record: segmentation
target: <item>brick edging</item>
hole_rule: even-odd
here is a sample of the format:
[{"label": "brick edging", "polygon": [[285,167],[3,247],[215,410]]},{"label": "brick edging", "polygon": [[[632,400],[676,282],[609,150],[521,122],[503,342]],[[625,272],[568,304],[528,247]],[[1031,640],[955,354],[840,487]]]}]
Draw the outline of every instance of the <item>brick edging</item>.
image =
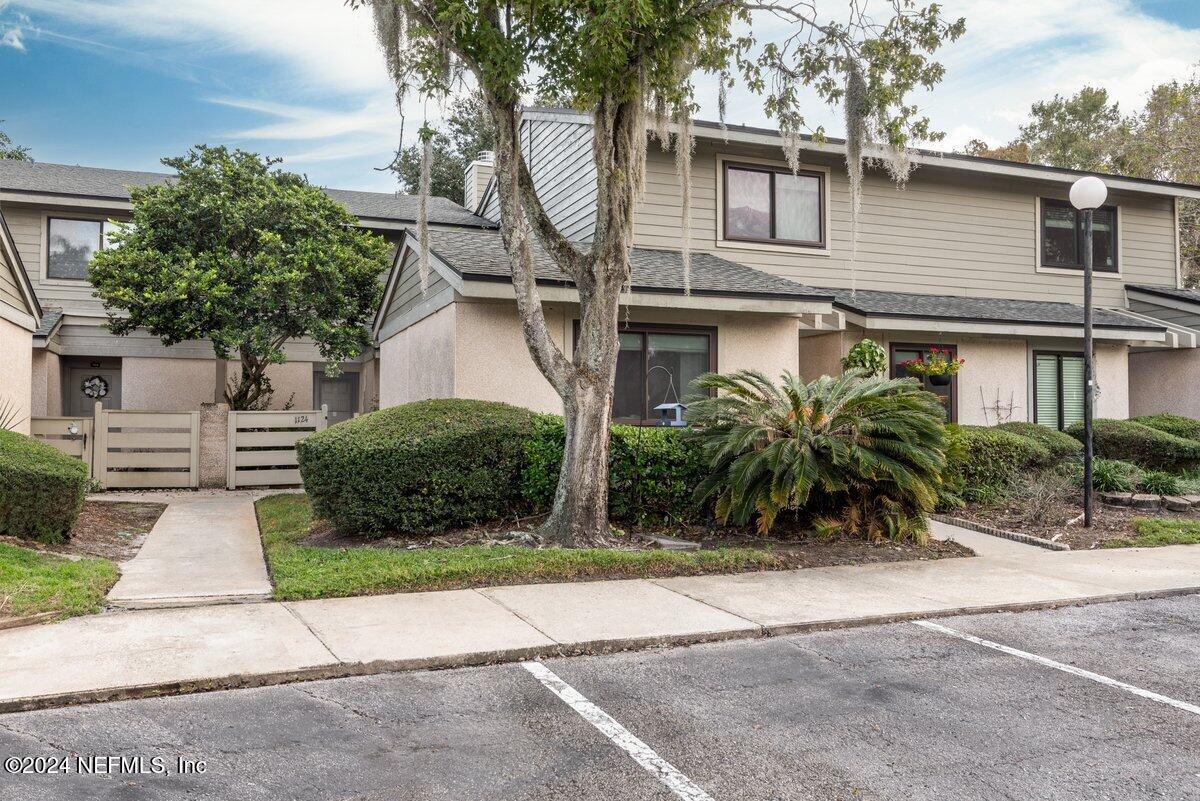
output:
[{"label": "brick edging", "polygon": [[964,528],[972,531],[1055,551],[1070,551],[1069,545],[1022,533],[996,528],[971,521],[947,515],[937,514],[928,514],[928,518],[944,523]]}]

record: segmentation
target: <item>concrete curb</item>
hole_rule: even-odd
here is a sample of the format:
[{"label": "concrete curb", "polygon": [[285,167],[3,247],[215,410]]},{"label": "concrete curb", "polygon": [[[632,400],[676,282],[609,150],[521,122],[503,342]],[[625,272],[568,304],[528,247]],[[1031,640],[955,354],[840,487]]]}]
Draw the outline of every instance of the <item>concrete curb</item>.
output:
[{"label": "concrete curb", "polygon": [[30,711],[78,705],[280,685],[309,681],[419,670],[434,670],[493,665],[529,660],[690,645],[739,639],[752,639],[966,615],[1029,611],[1105,603],[1175,597],[1200,593],[1198,586],[1151,591],[1139,591],[1073,598],[967,607],[785,624],[759,625],[724,631],[561,644],[434,657],[364,662],[340,662],[299,669],[257,674],[242,674],[186,681],[167,682],[45,695],[0,701],[0,714]]},{"label": "concrete curb", "polygon": [[0,631],[34,625],[55,620],[60,613],[56,612],[47,612],[21,617],[9,618],[0,620]]},{"label": "concrete curb", "polygon": [[984,534],[1043,548],[1054,551],[1067,551],[1071,550],[1069,545],[1022,533],[996,528],[964,519],[942,514],[928,514],[927,517],[936,521]]}]

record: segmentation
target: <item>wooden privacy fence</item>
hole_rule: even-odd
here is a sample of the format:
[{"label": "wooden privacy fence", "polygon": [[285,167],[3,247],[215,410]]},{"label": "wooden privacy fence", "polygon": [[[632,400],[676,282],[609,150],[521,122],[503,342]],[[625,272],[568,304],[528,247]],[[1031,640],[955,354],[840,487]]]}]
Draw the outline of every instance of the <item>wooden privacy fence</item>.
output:
[{"label": "wooden privacy fence", "polygon": [[96,415],[96,433],[93,460],[93,476],[106,488],[195,488],[199,486],[199,412],[161,412],[110,410],[98,409]]},{"label": "wooden privacy fence", "polygon": [[90,478],[92,474],[93,460],[92,453],[94,441],[92,417],[32,417],[30,435],[54,447],[66,455],[81,459],[87,465]]},{"label": "wooden privacy fence", "polygon": [[255,412],[233,411],[228,413],[227,489],[235,489],[241,487],[291,485],[301,484],[295,445],[298,440],[312,433],[326,428],[328,415],[326,405],[318,410],[296,411],[263,411]]}]

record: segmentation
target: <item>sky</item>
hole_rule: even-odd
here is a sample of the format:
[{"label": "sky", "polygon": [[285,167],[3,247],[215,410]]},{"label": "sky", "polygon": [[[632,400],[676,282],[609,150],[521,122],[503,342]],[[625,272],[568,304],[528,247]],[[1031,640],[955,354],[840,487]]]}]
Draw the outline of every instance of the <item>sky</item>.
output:
[{"label": "sky", "polygon": [[[323,186],[395,192],[395,178],[386,170],[400,137],[400,119],[367,11],[351,9],[335,0],[0,0],[0,127],[40,161],[142,170],[161,169],[159,158],[183,153],[192,144],[224,144],[284,158],[284,166]],[[913,99],[946,138],[938,147],[953,149],[976,137],[994,144],[1012,139],[1033,102],[1089,85],[1104,87],[1126,110],[1140,106],[1149,88],[1165,80],[1189,78],[1200,58],[1200,0],[943,0],[944,14],[966,18],[968,34],[937,54],[948,71],[940,86]],[[769,127],[759,99],[737,89],[731,94],[727,121]],[[438,104],[412,99],[406,108],[408,139],[423,119],[438,120]],[[813,99],[807,121],[840,136],[839,112]],[[696,81],[701,118],[716,119],[716,94],[713,81]],[[840,13],[846,0],[819,0],[823,11]],[[754,32],[769,39],[774,30],[764,21]],[[868,5],[886,14],[885,0],[868,0]]]}]

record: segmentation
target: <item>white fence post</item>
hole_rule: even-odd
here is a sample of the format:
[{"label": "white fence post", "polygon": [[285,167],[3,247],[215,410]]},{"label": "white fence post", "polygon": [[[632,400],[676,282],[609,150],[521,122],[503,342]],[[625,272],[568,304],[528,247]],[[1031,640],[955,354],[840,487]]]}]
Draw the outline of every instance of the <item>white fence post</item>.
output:
[{"label": "white fence post", "polygon": [[96,400],[93,409],[93,478],[99,482],[101,488],[108,488],[106,471],[107,467],[107,458],[108,424],[105,411],[101,402]]},{"label": "white fence post", "polygon": [[228,432],[226,449],[227,453],[226,464],[226,484],[228,490],[236,489],[235,475],[236,471],[236,443],[237,421],[239,412],[231,410],[228,414]]}]

